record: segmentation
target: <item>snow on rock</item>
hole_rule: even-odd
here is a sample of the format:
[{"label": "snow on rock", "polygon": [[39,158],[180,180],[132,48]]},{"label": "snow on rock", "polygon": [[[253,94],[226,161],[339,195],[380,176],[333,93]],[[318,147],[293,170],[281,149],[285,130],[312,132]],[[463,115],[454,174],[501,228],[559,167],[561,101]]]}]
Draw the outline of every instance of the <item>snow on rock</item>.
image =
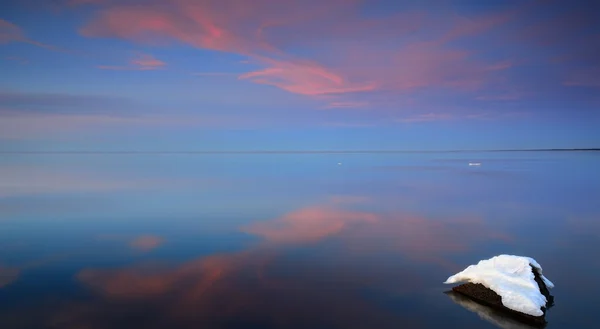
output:
[{"label": "snow on rock", "polygon": [[553,288],[554,284],[542,275],[542,267],[533,258],[509,255],[499,255],[487,260],[482,260],[476,265],[471,265],[464,270],[448,278],[444,283],[449,284],[467,282],[477,284],[481,284],[497,293],[502,299],[502,304],[509,309],[534,316],[543,316],[541,308],[545,306],[547,301],[545,296],[540,292],[539,287],[534,278],[533,267],[548,288]]}]

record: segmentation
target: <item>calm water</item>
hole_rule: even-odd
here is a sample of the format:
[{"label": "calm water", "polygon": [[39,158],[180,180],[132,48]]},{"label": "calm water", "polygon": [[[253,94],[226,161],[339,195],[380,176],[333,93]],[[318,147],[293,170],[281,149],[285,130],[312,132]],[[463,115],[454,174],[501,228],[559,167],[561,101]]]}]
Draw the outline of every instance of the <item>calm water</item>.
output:
[{"label": "calm water", "polygon": [[[532,256],[542,264],[545,273],[555,284],[556,305],[547,312],[548,328],[594,328],[597,324],[598,275],[600,263],[600,152],[504,152],[500,153],[199,155],[189,154],[37,154],[0,156],[0,328],[367,328],[527,328],[475,304],[443,293],[450,288],[442,283],[448,276],[479,260],[503,253]],[[468,167],[469,160],[483,163],[480,167]]]}]

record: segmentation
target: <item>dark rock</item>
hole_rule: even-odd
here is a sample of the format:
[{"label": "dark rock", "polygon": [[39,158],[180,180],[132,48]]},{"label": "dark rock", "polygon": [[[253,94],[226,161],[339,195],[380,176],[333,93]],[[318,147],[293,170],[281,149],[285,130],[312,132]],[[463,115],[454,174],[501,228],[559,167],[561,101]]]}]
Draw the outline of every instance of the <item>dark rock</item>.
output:
[{"label": "dark rock", "polygon": [[[532,267],[532,268],[534,275],[534,279],[538,285],[540,292],[545,296],[547,301],[546,306],[546,308],[549,308],[554,305],[554,298],[550,293],[548,288],[545,284],[541,278],[540,273],[539,275],[538,270]],[[545,312],[544,308],[541,309],[543,310],[545,314]]]},{"label": "dark rock", "polygon": [[502,299],[497,293],[481,284],[466,283],[452,288],[454,292],[464,295],[479,303],[504,312],[508,316],[519,318],[522,322],[534,325],[542,325],[546,323],[545,317],[546,309],[552,306],[554,298],[550,294],[548,289],[544,283],[536,269],[532,267],[534,278],[539,287],[541,293],[546,297],[547,301],[546,307],[542,307],[541,309],[544,315],[540,316],[534,316],[509,309],[502,304]]}]

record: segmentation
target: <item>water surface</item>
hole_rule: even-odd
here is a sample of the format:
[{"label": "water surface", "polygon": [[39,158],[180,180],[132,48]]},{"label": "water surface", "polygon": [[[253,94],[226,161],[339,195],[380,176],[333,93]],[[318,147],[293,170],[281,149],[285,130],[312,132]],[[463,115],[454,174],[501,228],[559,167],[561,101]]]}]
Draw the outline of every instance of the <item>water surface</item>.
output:
[{"label": "water surface", "polygon": [[[481,259],[503,253],[532,256],[544,266],[544,274],[555,283],[555,306],[547,312],[548,328],[595,328],[595,304],[600,288],[595,282],[599,270],[600,232],[600,152],[483,152],[477,153],[316,154],[7,154],[0,156],[0,328],[498,328],[526,328],[484,308],[443,293],[450,288],[442,283],[448,276]],[[480,167],[469,166],[468,162],[482,162]]]}]

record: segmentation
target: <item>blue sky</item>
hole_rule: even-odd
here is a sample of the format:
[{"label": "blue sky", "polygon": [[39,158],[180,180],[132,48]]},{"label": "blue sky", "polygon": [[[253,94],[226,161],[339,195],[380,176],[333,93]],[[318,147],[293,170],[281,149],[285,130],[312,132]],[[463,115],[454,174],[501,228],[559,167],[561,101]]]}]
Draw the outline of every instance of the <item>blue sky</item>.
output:
[{"label": "blue sky", "polygon": [[599,147],[600,111],[600,24],[595,15],[600,9],[594,2],[524,1],[444,1],[412,2],[344,0],[315,1],[277,0],[241,1],[177,0],[159,1],[65,0],[49,2],[31,0],[0,5],[0,151],[129,150],[162,151],[307,150],[418,150]]}]

